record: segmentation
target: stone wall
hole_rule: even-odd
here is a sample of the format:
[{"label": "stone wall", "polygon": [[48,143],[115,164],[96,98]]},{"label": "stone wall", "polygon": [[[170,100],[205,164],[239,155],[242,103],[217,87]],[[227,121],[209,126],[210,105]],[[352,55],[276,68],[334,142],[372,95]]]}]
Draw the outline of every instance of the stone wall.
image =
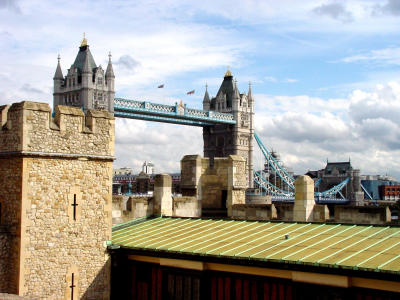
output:
[{"label": "stone wall", "polygon": [[[1,223],[3,230],[0,248],[11,251],[7,254],[3,252],[4,260],[8,260],[7,264],[0,268],[0,292],[6,292],[15,294],[18,292],[19,276],[19,267],[20,245],[21,241],[20,237],[21,233],[21,206],[22,184],[22,173],[23,159],[18,157],[0,156],[0,191],[1,213]],[[9,134],[7,138],[12,138]],[[7,245],[2,244],[8,242]]]},{"label": "stone wall", "polygon": [[330,215],[329,210],[327,205],[315,204],[313,210],[313,221],[316,222],[326,222],[328,219],[329,221]]},{"label": "stone wall", "polygon": [[202,158],[198,155],[187,155],[181,161],[181,188],[183,196],[190,196],[197,197],[203,211],[209,209],[217,209],[228,210],[228,216],[231,212],[230,207],[235,204],[245,204],[245,191],[247,187],[246,172],[246,161],[240,156],[234,155],[224,158],[215,158],[210,165],[210,158]]},{"label": "stone wall", "polygon": [[[112,210],[113,220],[113,225],[115,225],[133,220],[133,219],[147,217],[154,215],[159,215],[159,210],[154,209],[155,197],[139,197],[119,196],[113,195],[113,206]],[[173,207],[170,214],[164,216],[191,217],[201,217],[201,206],[196,197],[171,197],[170,203],[171,202]]]},{"label": "stone wall", "polygon": [[391,222],[391,215],[389,207],[371,207],[349,206],[340,206],[336,205],[334,209],[334,221],[340,223],[366,224],[383,224]]},{"label": "stone wall", "polygon": [[274,204],[236,204],[232,206],[232,219],[251,220],[272,220],[277,218],[277,214],[276,209]]},{"label": "stone wall", "polygon": [[196,197],[173,197],[173,216],[178,217],[201,217],[201,204],[197,199]]},{"label": "stone wall", "polygon": [[287,221],[292,221],[293,219],[293,212],[294,204],[292,203],[284,203],[280,202],[282,203],[274,203],[277,213],[277,218],[278,220]]},{"label": "stone wall", "polygon": [[[2,107],[1,120],[4,125],[0,133],[0,170],[3,174],[8,168],[13,174],[1,179],[1,195],[11,219],[5,222],[17,222],[16,241],[19,263],[13,262],[17,270],[17,277],[10,275],[1,279],[9,282],[9,288],[3,292],[14,293],[34,299],[71,299],[72,292],[75,299],[109,299],[110,269],[109,257],[106,248],[106,241],[111,240],[111,222],[112,164],[114,152],[114,117],[105,111],[89,111],[85,116],[79,108],[58,106],[55,111],[55,118],[51,118],[51,111],[49,105],[43,103],[21,102],[8,107]],[[7,166],[11,161],[15,166]],[[73,282],[74,288],[70,288]]]},{"label": "stone wall", "polygon": [[[3,279],[12,276],[11,271],[15,270],[12,265],[10,258],[11,253],[11,243],[12,237],[6,226],[0,226],[0,278]],[[10,281],[6,280],[0,280],[0,291],[12,290],[11,289],[10,285]]]},{"label": "stone wall", "polygon": [[154,202],[152,197],[129,197],[129,198],[126,204],[126,209],[123,213],[123,222],[126,222],[131,220],[135,218],[147,217],[152,215],[154,214],[153,205]]},{"label": "stone wall", "polygon": [[112,195],[112,224],[119,224],[123,222],[122,217],[123,211],[127,210],[126,209],[126,201],[127,201],[129,197],[128,196],[116,195]]},{"label": "stone wall", "polygon": [[156,174],[154,182],[154,196],[153,198],[154,202],[153,206],[154,210],[154,214],[159,215],[163,215],[170,216],[173,214],[172,191],[172,179],[170,175],[166,174]]},{"label": "stone wall", "polygon": [[115,225],[127,222],[136,218],[148,217],[154,214],[154,210],[153,206],[154,202],[152,197],[133,197],[129,196],[113,195],[112,198],[112,224]]},{"label": "stone wall", "polygon": [[[249,194],[251,195],[246,195],[246,203],[257,204],[271,204],[272,202],[272,196],[270,195],[265,195]],[[253,191],[251,190],[250,190],[251,192]]]}]

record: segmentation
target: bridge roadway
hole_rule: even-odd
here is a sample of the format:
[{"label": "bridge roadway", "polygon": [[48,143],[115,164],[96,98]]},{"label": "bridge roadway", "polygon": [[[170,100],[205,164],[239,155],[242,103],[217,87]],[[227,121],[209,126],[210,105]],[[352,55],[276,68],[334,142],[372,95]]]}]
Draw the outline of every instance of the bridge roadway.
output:
[{"label": "bridge roadway", "polygon": [[114,116],[116,117],[136,119],[176,124],[202,127],[223,124],[237,124],[232,114],[223,113],[212,111],[205,111],[197,109],[189,108],[181,103],[173,105],[158,104],[145,101],[138,101],[120,98],[114,98]]}]

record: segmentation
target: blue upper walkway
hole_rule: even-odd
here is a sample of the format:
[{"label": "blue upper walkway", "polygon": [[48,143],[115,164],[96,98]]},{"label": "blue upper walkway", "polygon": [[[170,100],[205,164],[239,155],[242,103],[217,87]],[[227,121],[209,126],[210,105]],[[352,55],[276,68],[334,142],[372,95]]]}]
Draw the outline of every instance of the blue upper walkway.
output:
[{"label": "blue upper walkway", "polygon": [[194,126],[199,126],[201,127],[222,124],[237,124],[232,114],[223,113],[212,111],[205,111],[197,109],[189,108],[182,104],[183,103],[172,105],[158,104],[145,101],[138,101],[119,98],[114,98],[114,113],[115,117],[127,118],[145,120],[176,124]]}]

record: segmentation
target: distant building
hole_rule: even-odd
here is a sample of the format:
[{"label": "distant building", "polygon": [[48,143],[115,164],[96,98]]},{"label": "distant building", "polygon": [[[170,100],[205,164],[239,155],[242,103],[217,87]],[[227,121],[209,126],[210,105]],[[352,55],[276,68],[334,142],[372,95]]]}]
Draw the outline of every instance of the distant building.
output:
[{"label": "distant building", "polygon": [[395,202],[400,200],[400,185],[383,185],[379,187],[381,198],[382,200],[387,201],[391,201]]},{"label": "distant building", "polygon": [[154,174],[154,164],[150,162],[146,162],[146,160],[143,164],[142,168],[142,172],[144,172],[144,173],[149,175]]},{"label": "distant building", "polygon": [[114,169],[113,168],[113,172],[114,176],[119,175],[126,175],[133,174],[133,170],[132,169],[127,167],[122,167],[124,168]]},{"label": "distant building", "polygon": [[[113,178],[113,195],[122,194],[146,194],[154,191],[155,167],[153,163],[145,161],[142,166],[142,171],[138,174],[134,174],[132,169],[127,167],[113,170],[114,175]],[[180,193],[180,185],[181,173],[171,173],[169,174],[172,178],[172,192],[177,194]]]},{"label": "distant building", "polygon": [[400,186],[400,183],[392,177],[383,176],[377,175],[366,175],[361,181],[362,186],[364,189],[365,199],[375,201],[382,201],[395,202],[399,200],[400,191],[396,187]]},{"label": "distant building", "polygon": [[340,191],[343,196],[350,201],[350,204],[363,205],[364,199],[364,195],[361,189],[361,178],[359,169],[354,169],[351,164],[350,160],[347,162],[327,162],[326,167],[323,169],[316,171],[309,171],[305,174],[312,178],[317,179],[322,179],[317,189],[321,192],[329,189],[339,184],[348,178],[349,178],[349,181],[344,188]]},{"label": "distant building", "polygon": [[97,66],[91,53],[86,38],[84,38],[81,43],[78,53],[74,62],[68,70],[67,74],[64,78],[60,63],[60,57],[58,57],[58,62],[55,74],[53,80],[54,85],[53,102],[53,107],[60,105],[76,106],[82,108],[85,112],[90,109],[98,109],[107,110],[113,113],[114,95],[115,95],[114,84],[115,79],[111,59],[111,54],[109,54],[109,61],[105,72],[101,65]]}]

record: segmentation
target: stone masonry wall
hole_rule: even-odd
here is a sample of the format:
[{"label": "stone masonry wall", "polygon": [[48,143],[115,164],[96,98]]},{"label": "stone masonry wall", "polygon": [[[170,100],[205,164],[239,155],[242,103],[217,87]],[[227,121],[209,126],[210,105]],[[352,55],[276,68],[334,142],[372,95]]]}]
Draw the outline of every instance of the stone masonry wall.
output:
[{"label": "stone masonry wall", "polygon": [[106,156],[114,152],[114,126],[109,126],[111,116],[108,112],[102,111],[89,111],[85,117],[84,113],[78,108],[74,107],[60,106],[56,107],[54,119],[51,116],[51,110],[48,104],[32,102],[14,103],[11,107],[5,106],[0,107],[3,123],[5,113],[8,109],[6,128],[1,131],[0,148],[2,152],[11,151],[26,151],[56,153],[71,154],[101,155]]},{"label": "stone masonry wall", "polygon": [[370,224],[385,224],[391,222],[391,215],[390,211],[388,207],[371,207],[349,206],[341,206],[337,205],[334,209],[334,218],[335,222],[342,223]]},{"label": "stone masonry wall", "polygon": [[[7,204],[8,213],[18,225],[15,241],[20,236],[17,252],[20,263],[13,262],[20,274],[16,278],[8,274],[6,279],[10,285],[5,292],[14,293],[34,299],[71,299],[71,292],[75,299],[109,299],[109,281],[110,264],[105,242],[111,239],[111,219],[112,163],[114,152],[114,118],[106,111],[89,111],[85,116],[79,108],[58,106],[55,111],[55,119],[51,118],[50,108],[48,104],[29,102],[21,102],[8,107],[2,107],[1,115],[3,128],[0,132],[0,171],[10,170],[14,174],[0,180],[1,196]],[[15,166],[8,166],[8,161],[15,162]],[[10,286],[15,286],[18,291],[13,290]]]},{"label": "stone masonry wall", "polygon": [[231,211],[230,207],[234,204],[245,203],[245,191],[247,186],[246,173],[246,162],[242,157],[235,155],[231,155],[225,158],[215,158],[211,166],[209,158],[202,158],[198,155],[187,155],[181,161],[181,188],[183,196],[196,197],[199,201],[198,205],[202,210],[213,209],[227,209],[229,215]]},{"label": "stone masonry wall", "polygon": [[[109,171],[112,167],[112,162],[83,161],[68,159],[41,159],[31,158],[27,162],[28,183],[30,187],[27,197],[26,217],[29,222],[26,226],[25,246],[28,250],[25,259],[25,278],[24,295],[39,299],[62,299],[71,282],[66,282],[67,271],[70,266],[76,266],[79,276],[79,295],[84,299],[105,299],[109,289],[109,260],[106,250],[106,241],[111,240],[110,224],[111,220],[110,201],[110,191],[108,187]],[[78,206],[80,215],[76,221],[71,221],[68,211],[70,205],[68,197],[72,194],[79,195]]]},{"label": "stone masonry wall", "polygon": [[211,168],[209,165],[209,158],[202,158],[201,163],[201,181],[202,203],[202,209],[213,208],[223,208],[222,197],[222,190],[228,190],[228,173],[229,161],[225,158],[214,158],[214,166]]},{"label": "stone masonry wall", "polygon": [[173,216],[178,217],[201,217],[201,204],[197,199],[196,197],[174,197],[173,200]]},{"label": "stone masonry wall", "polygon": [[129,197],[129,198],[126,205],[127,209],[122,213],[123,222],[126,222],[131,220],[135,218],[139,218],[146,217],[153,215],[153,205],[154,201],[152,197]]},{"label": "stone masonry wall", "polygon": [[3,228],[2,237],[0,241],[1,254],[0,259],[0,292],[17,293],[18,289],[19,267],[20,243],[21,194],[22,192],[22,158],[0,157],[0,183],[1,221],[1,225]]},{"label": "stone masonry wall", "polygon": [[236,204],[232,206],[232,219],[251,220],[272,220],[277,218],[276,208],[274,204]]},{"label": "stone masonry wall", "polygon": [[7,280],[8,277],[11,276],[10,272],[10,268],[11,240],[11,236],[10,234],[5,227],[6,226],[0,226],[0,292],[3,291],[9,290],[9,287],[10,281]]},{"label": "stone masonry wall", "polygon": [[203,158],[201,161],[201,180],[202,202],[202,208],[223,208],[222,197],[222,191],[225,190],[227,194],[227,204],[245,203],[245,190],[247,186],[246,175],[246,168],[245,161],[241,156],[231,155],[226,158],[215,158],[213,167],[209,167],[209,158]]}]

